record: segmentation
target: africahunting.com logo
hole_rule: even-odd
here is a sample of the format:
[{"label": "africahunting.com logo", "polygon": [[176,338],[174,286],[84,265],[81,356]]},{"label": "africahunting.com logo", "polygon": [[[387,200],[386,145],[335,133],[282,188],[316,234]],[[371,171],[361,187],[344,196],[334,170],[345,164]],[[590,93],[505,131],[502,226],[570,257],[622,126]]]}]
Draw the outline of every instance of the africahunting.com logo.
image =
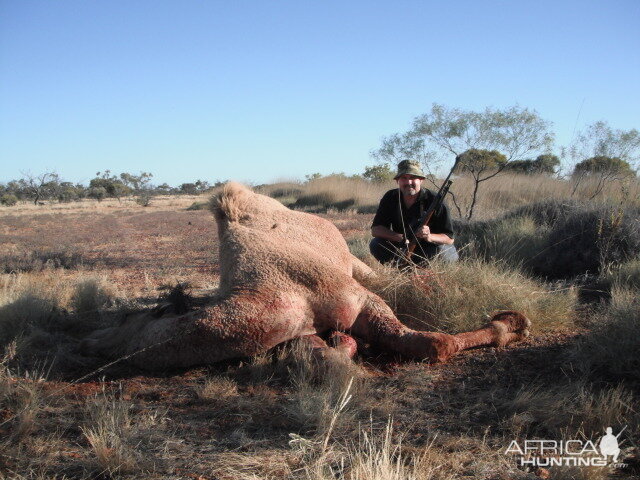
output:
[{"label": "africahunting.com logo", "polygon": [[517,455],[519,466],[541,467],[564,466],[604,466],[611,465],[617,468],[624,468],[627,464],[618,462],[621,451],[618,442],[620,435],[626,429],[626,425],[617,435],[613,434],[611,426],[606,428],[606,433],[598,441],[572,439],[568,440],[525,440],[521,441],[513,440],[504,453],[508,454]]}]

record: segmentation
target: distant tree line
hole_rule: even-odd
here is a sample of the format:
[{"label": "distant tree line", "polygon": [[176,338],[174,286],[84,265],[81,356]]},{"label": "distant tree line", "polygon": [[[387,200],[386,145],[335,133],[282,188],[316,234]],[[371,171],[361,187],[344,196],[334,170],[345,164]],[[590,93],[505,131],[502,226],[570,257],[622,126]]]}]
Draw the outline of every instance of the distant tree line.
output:
[{"label": "distant tree line", "polygon": [[162,195],[188,194],[193,195],[203,193],[224,183],[216,180],[213,184],[199,179],[191,183],[184,183],[174,188],[166,183],[156,186],[151,183],[153,174],[149,172],[142,172],[135,174],[124,172],[114,176],[109,169],[102,172],[97,172],[95,178],[91,179],[87,185],[65,181],[55,172],[47,172],[36,175],[29,173],[24,173],[22,178],[0,184],[0,205],[14,205],[19,201],[31,201],[35,204],[45,201],[56,201],[62,203],[77,201],[82,199],[89,198],[101,201],[106,198],[115,198],[120,200],[124,197],[135,197],[137,202],[143,205],[148,205],[152,197]]}]

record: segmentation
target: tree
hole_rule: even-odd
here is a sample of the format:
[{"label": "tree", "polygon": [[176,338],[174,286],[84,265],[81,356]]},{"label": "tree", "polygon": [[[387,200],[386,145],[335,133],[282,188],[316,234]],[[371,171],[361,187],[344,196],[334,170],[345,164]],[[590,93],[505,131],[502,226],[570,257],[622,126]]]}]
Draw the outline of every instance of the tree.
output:
[{"label": "tree", "polygon": [[389,164],[385,163],[385,164],[370,166],[366,166],[362,177],[374,183],[383,183],[391,181],[394,179],[395,174],[390,168]]},{"label": "tree", "polygon": [[40,200],[54,195],[59,185],[59,177],[57,173],[53,172],[48,172],[38,175],[33,175],[30,173],[23,173],[23,177],[19,182],[23,190],[29,198],[33,198],[34,205],[37,205]]},{"label": "tree", "polygon": [[470,203],[467,210],[467,220],[472,218],[477,199],[478,191],[481,183],[493,177],[506,166],[507,162],[506,156],[495,150],[469,149],[456,157],[456,161],[453,168],[453,173],[468,174],[472,177],[474,181],[472,194]]},{"label": "tree", "polygon": [[315,180],[317,180],[323,177],[323,175],[317,172],[311,174],[305,175],[305,180],[306,178],[307,183],[309,183]]},{"label": "tree", "polygon": [[133,189],[136,193],[140,193],[141,190],[146,190],[150,181],[154,174],[147,172],[142,172],[138,175],[134,175],[129,173],[124,172],[120,174],[120,178],[123,184]]},{"label": "tree", "polygon": [[577,135],[575,141],[569,150],[570,157],[576,162],[572,175],[572,180],[574,184],[572,195],[575,194],[582,181],[588,178],[595,181],[595,190],[590,198],[595,198],[604,188],[607,183],[614,181],[620,181],[633,173],[633,165],[637,165],[640,157],[640,132],[635,129],[627,130],[614,130],[603,120],[590,125]]},{"label": "tree", "polygon": [[184,183],[180,185],[180,192],[186,194],[192,195],[196,195],[198,193],[198,189],[195,183]]},{"label": "tree", "polygon": [[584,131],[578,133],[573,145],[569,148],[571,157],[578,161],[593,157],[601,157],[617,158],[624,161],[637,168],[637,164],[640,157],[640,132],[634,128],[627,131],[617,129],[617,130],[612,129],[606,121],[598,121],[586,127]]},{"label": "tree", "polygon": [[507,161],[506,156],[495,150],[490,151],[477,149],[470,149],[457,156],[458,160],[454,168],[454,173],[462,174],[463,173],[469,173],[473,176],[480,175],[485,172],[504,168]]},{"label": "tree", "polygon": [[159,194],[165,195],[170,194],[172,190],[171,186],[165,182],[165,183],[162,184],[156,187],[156,192],[161,193]]},{"label": "tree", "polygon": [[575,165],[572,177],[575,181],[573,192],[575,193],[577,187],[582,180],[586,178],[590,178],[595,182],[595,187],[590,199],[594,198],[602,192],[607,183],[614,181],[619,181],[636,175],[628,162],[619,158],[613,158],[605,156],[597,156],[585,160]]},{"label": "tree", "polygon": [[18,200],[18,199],[15,195],[8,193],[4,193],[0,194],[0,205],[9,206],[13,206],[17,204]]},{"label": "tree", "polygon": [[119,178],[114,175],[112,177],[110,170],[106,170],[103,172],[97,172],[96,177],[90,181],[89,188],[98,188],[100,187],[105,189],[105,195],[116,198],[120,201],[121,197],[127,195],[131,194],[132,190],[129,186],[125,185]]},{"label": "tree", "polygon": [[62,203],[67,203],[79,199],[81,195],[77,187],[70,182],[62,182],[56,196],[57,200]]},{"label": "tree", "polygon": [[105,187],[99,186],[94,186],[89,188],[88,198],[93,198],[99,201],[100,203],[107,195],[107,191]]},{"label": "tree", "polygon": [[588,175],[597,175],[604,173],[619,176],[632,176],[636,173],[631,169],[631,165],[626,161],[616,157],[596,156],[585,160],[575,165],[574,174],[579,175],[585,174]]},{"label": "tree", "polygon": [[197,179],[195,183],[195,186],[198,191],[198,192],[202,193],[211,188],[211,186],[208,182],[203,180]]},{"label": "tree", "polygon": [[539,155],[533,163],[533,173],[544,174],[556,174],[560,165],[560,160],[558,156],[551,154],[542,154],[544,155]]},{"label": "tree", "polygon": [[507,164],[505,170],[516,173],[529,174],[555,174],[560,164],[560,160],[556,155],[548,154],[539,155],[535,160],[528,159],[526,160],[515,160]]},{"label": "tree", "polygon": [[[489,152],[495,151],[504,156],[506,162],[497,162],[493,168],[483,168],[474,177],[474,192],[469,203],[466,207],[466,218],[471,219],[479,190],[479,185],[501,173],[509,162],[522,159],[535,152],[545,152],[550,150],[554,138],[550,128],[551,124],[540,117],[537,112],[516,106],[504,110],[488,108],[481,112],[452,109],[434,103],[430,112],[415,118],[411,129],[403,134],[396,134],[383,139],[381,148],[371,154],[380,162],[396,162],[409,158],[420,161],[429,172],[447,157],[455,156],[457,158],[462,154],[471,150]],[[460,216],[463,211],[457,201],[455,195],[451,196]]]}]

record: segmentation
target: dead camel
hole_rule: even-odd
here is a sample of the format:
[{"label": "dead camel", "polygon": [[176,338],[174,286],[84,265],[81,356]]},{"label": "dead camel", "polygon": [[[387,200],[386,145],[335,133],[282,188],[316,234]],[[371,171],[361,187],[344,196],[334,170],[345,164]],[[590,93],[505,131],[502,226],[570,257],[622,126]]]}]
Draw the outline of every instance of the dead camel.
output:
[{"label": "dead camel", "polygon": [[[217,300],[210,305],[180,316],[172,315],[156,318],[146,315],[131,318],[122,326],[97,331],[82,342],[83,351],[115,358],[132,354],[130,361],[146,370],[208,364],[231,358],[251,356],[262,353],[283,342],[300,337],[307,337],[315,347],[325,347],[326,343],[318,335],[332,331],[348,333],[382,350],[397,353],[405,357],[434,362],[444,361],[459,351],[480,346],[503,346],[528,336],[529,319],[517,312],[501,312],[480,330],[453,335],[413,330],[403,325],[381,298],[366,289],[356,280],[371,273],[369,267],[351,255],[343,237],[332,223],[315,215],[290,210],[274,199],[257,194],[237,183],[228,183],[209,205],[217,221],[220,250],[220,286]],[[338,333],[339,344],[346,353],[352,355],[355,351],[355,342],[346,335]]]}]

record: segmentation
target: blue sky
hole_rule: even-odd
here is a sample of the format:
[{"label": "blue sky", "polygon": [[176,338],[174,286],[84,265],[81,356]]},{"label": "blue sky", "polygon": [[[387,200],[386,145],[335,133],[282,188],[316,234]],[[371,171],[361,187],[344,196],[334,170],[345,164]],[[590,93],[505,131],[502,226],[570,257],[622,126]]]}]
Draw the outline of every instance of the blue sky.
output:
[{"label": "blue sky", "polygon": [[559,145],[569,143],[575,128],[603,119],[616,129],[639,128],[640,96],[640,0],[574,1],[292,1],[0,0],[0,182],[20,177],[22,172],[39,173],[54,169],[66,180],[86,183],[99,171],[153,172],[155,184],[177,185],[200,178],[210,181],[230,179],[259,183],[281,178],[301,178],[312,172],[360,173],[373,162],[369,155],[386,135],[407,130],[414,117],[429,110],[433,102],[464,109],[504,108],[516,104],[537,110],[542,117],[553,122]]}]

